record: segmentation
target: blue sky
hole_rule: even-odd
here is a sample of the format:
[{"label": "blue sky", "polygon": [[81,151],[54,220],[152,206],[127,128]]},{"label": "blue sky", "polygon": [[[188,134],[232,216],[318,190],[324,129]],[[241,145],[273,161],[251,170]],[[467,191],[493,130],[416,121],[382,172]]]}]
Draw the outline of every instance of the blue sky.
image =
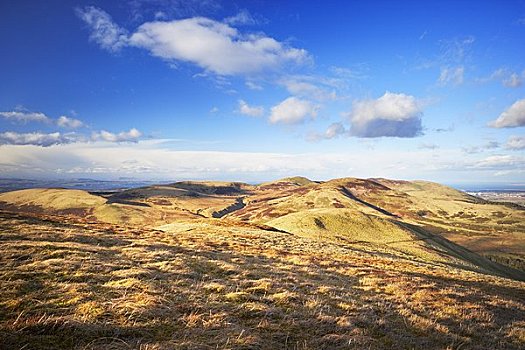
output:
[{"label": "blue sky", "polygon": [[524,183],[525,165],[525,1],[476,2],[472,1],[195,1],[191,0],[79,1],[50,1],[4,1],[0,6],[0,41],[3,46],[0,64],[0,177],[49,178],[87,177],[105,179],[126,178],[162,180],[191,179],[217,179],[261,181],[297,174],[319,179],[349,176],[431,180],[446,183]]}]

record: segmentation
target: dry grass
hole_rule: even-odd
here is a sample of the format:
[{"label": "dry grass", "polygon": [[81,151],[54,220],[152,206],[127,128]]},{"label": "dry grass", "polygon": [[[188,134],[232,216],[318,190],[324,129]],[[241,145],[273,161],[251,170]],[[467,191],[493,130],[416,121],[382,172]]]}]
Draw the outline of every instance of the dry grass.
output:
[{"label": "dry grass", "polygon": [[411,182],[383,180],[378,181],[389,187],[389,191],[381,191],[361,193],[362,198],[390,211],[399,214],[406,220],[421,224],[452,241],[462,245],[478,253],[491,256],[504,256],[525,261],[525,210],[514,205],[488,202],[445,186],[430,182],[418,181]]},{"label": "dry grass", "polygon": [[225,226],[192,222],[173,226],[166,232],[105,224],[86,224],[0,212],[0,348],[11,349],[371,349],[523,349],[525,338],[525,283],[456,269],[445,264],[410,261],[392,253],[388,255],[342,242],[323,242],[282,233],[235,225]]},{"label": "dry grass", "polygon": [[414,224],[498,262],[525,271],[525,210],[515,206],[487,202],[439,184],[420,181],[395,181],[383,179],[367,179],[345,178],[318,183],[299,177],[294,177],[255,186],[240,183],[220,182],[182,182],[173,184],[132,189],[104,197],[92,195],[84,191],[56,189],[36,189],[0,194],[0,206],[11,210],[74,216],[93,221],[117,224],[130,224],[140,227],[153,227],[176,224],[192,219],[199,220],[226,215],[226,219],[272,226],[294,234],[321,239],[359,241],[374,244],[387,244],[389,249],[395,248],[410,255],[415,255],[427,260],[442,260],[436,252],[429,251],[424,243],[415,243],[411,234],[396,226],[392,221],[399,220],[408,224]]}]

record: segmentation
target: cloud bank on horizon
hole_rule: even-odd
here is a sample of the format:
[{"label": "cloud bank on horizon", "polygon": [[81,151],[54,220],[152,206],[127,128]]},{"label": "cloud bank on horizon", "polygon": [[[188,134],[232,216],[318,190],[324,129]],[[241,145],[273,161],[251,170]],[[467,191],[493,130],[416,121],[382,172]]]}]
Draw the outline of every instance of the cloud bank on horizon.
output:
[{"label": "cloud bank on horizon", "polygon": [[[390,12],[380,0],[364,4],[335,2],[325,5],[326,16],[320,16],[314,5],[292,1],[285,4],[209,1],[205,3],[160,0],[154,3],[139,0],[129,5],[111,6],[102,1],[86,4],[80,0],[73,5],[10,4],[12,16],[0,15],[12,28],[0,35],[6,45],[6,58],[0,72],[8,83],[0,94],[0,176],[49,177],[66,176],[186,178],[230,178],[258,180],[300,174],[329,178],[339,176],[375,176],[431,179],[444,182],[462,181],[468,174],[479,182],[520,182],[525,171],[524,152],[525,105],[523,52],[520,39],[525,33],[522,18],[516,18],[516,13],[525,13],[525,6],[517,1],[503,4],[457,5],[452,13],[451,5],[437,1],[411,7],[403,3]],[[29,41],[42,44],[42,60],[30,55],[31,49],[17,43]],[[31,12],[44,12],[55,25],[44,21],[31,22]],[[433,14],[440,11],[463,21],[437,19]],[[14,22],[28,27],[15,32]],[[28,5],[29,11],[19,12],[16,7]],[[110,153],[112,161],[99,160]],[[496,34],[507,40],[493,41]],[[56,35],[56,25],[60,26],[62,35]],[[396,30],[383,36],[395,25]]]}]

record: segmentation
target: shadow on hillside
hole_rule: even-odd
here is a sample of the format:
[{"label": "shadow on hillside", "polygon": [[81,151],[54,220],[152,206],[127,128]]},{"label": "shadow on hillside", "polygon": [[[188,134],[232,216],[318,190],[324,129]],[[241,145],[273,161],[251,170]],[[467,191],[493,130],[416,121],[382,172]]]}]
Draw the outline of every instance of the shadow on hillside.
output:
[{"label": "shadow on hillside", "polygon": [[[453,257],[467,262],[480,268],[482,270],[472,269],[474,271],[479,271],[520,281],[525,281],[525,272],[506,266],[490,260],[484,257],[437,234],[431,233],[419,226],[399,221],[392,221],[396,224],[401,227],[409,230],[415,234],[420,240],[423,240],[429,244],[428,248],[432,249],[441,254],[445,253]],[[466,269],[469,267],[461,267]]]},{"label": "shadow on hillside", "polygon": [[346,187],[342,186],[341,185],[340,189],[343,194],[347,197],[362,204],[379,212],[385,215],[398,218],[398,216],[384,209],[374,205],[359,198],[352,194]]},{"label": "shadow on hillside", "polygon": [[196,192],[202,194],[227,195],[233,196],[240,195],[248,195],[252,192],[244,188],[242,183],[233,183],[226,185],[211,185],[203,183],[193,182],[177,182],[169,185],[167,185],[175,188],[184,189],[189,191]]}]

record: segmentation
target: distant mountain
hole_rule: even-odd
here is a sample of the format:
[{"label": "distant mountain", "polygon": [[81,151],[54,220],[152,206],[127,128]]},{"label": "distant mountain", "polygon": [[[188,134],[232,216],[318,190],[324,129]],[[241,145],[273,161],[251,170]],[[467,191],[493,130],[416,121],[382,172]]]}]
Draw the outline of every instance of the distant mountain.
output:
[{"label": "distant mountain", "polygon": [[31,179],[0,178],[0,192],[5,192],[23,189],[36,188],[57,188],[80,189],[88,191],[97,191],[118,190],[150,185],[157,183],[153,181],[123,180],[98,180],[82,178],[78,179],[61,179],[53,180]]}]

